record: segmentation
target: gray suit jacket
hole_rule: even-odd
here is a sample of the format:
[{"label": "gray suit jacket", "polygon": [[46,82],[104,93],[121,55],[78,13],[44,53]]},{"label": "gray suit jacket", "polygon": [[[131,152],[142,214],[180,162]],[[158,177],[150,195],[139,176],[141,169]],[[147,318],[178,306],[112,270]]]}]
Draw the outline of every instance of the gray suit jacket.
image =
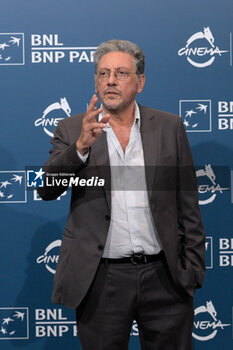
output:
[{"label": "gray suit jacket", "polygon": [[[146,178],[150,206],[154,222],[160,238],[170,272],[177,287],[186,294],[193,295],[195,288],[199,288],[203,281],[205,268],[204,257],[205,252],[204,248],[205,238],[198,203],[198,198],[195,173],[190,149],[181,118],[172,114],[144,107],[139,106],[141,115],[141,132],[144,155]],[[75,173],[81,178],[88,178],[95,176],[106,179],[104,188],[93,188],[73,186],[72,191],[69,215],[63,237],[55,279],[52,301],[73,308],[77,307],[85,295],[94,277],[103,252],[111,218],[111,178],[106,135],[104,131],[100,137],[91,147],[90,153],[87,164],[83,165],[76,153],[75,142],[80,134],[84,113],[62,120],[59,124],[52,140],[53,147],[51,151],[51,155],[44,168],[48,172]],[[38,188],[39,195],[45,200],[51,200],[56,198],[67,188],[63,186]]]}]

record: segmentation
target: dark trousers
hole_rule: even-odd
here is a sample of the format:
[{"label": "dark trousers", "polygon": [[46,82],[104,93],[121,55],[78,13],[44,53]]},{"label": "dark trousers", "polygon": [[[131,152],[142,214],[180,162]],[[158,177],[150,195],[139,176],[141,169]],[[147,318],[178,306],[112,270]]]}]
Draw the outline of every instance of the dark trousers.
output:
[{"label": "dark trousers", "polygon": [[97,273],[89,291],[76,312],[78,332],[81,344],[83,350],[127,350],[130,332],[133,320],[137,321],[139,332],[141,347],[142,350],[192,350],[193,306],[193,298],[180,291],[177,290],[171,278],[165,261],[162,260],[150,263],[135,265],[131,263],[122,264],[100,263]]}]

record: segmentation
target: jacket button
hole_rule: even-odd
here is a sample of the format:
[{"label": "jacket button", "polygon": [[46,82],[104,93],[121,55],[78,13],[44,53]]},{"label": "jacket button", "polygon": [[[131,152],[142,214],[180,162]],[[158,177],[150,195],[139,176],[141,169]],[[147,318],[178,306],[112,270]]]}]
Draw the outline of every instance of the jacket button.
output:
[{"label": "jacket button", "polygon": [[106,221],[110,221],[110,217],[107,213],[105,216]]},{"label": "jacket button", "polygon": [[100,246],[99,244],[98,249],[102,251],[104,248],[101,244]]}]

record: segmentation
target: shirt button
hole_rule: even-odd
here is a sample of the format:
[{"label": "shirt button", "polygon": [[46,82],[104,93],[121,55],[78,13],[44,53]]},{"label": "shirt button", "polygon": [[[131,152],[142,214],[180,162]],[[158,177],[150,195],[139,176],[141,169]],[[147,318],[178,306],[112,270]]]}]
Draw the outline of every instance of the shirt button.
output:
[{"label": "shirt button", "polygon": [[106,214],[105,217],[106,221],[110,221],[110,215]]},{"label": "shirt button", "polygon": [[102,245],[99,245],[98,248],[101,252],[104,248]]}]

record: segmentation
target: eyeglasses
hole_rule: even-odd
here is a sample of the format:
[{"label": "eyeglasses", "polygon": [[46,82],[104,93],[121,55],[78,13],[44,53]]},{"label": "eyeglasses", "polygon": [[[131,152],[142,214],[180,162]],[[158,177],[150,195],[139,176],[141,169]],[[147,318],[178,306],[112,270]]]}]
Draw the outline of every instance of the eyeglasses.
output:
[{"label": "eyeglasses", "polygon": [[127,70],[120,68],[119,69],[113,70],[114,71],[107,69],[102,69],[97,72],[97,76],[100,80],[105,81],[108,79],[109,79],[111,72],[114,72],[114,75],[116,79],[121,80],[126,80],[129,76],[131,74],[138,74],[133,72],[128,72]]}]

